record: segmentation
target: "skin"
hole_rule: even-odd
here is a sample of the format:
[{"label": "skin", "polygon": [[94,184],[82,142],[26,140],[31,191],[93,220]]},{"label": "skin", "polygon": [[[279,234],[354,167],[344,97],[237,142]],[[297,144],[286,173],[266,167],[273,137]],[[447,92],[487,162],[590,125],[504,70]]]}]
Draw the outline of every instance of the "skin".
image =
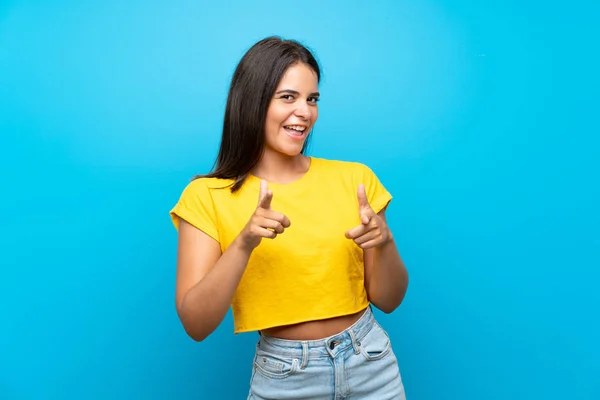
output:
[{"label": "skin", "polygon": [[[299,179],[310,167],[310,159],[301,153],[304,142],[318,118],[318,81],[313,71],[303,63],[289,68],[276,90],[267,113],[265,134],[266,144],[263,156],[252,173],[262,179],[260,192],[255,211],[244,228],[230,246],[222,254],[218,242],[185,221],[180,222],[178,245],[176,288],[176,305],[178,314],[188,335],[196,341],[202,341],[216,329],[225,317],[252,252],[264,240],[270,240],[281,234],[292,224],[285,215],[271,208],[273,193],[269,190],[267,181],[284,184]],[[385,313],[390,313],[398,307],[404,298],[408,283],[408,275],[386,221],[385,210],[376,214],[369,204],[362,184],[357,188],[358,208],[361,224],[344,233],[347,239],[355,241],[364,250],[365,266],[365,286],[370,302]],[[319,321],[313,321],[264,330],[263,334],[290,340],[313,340],[333,335],[342,331],[357,321],[361,313]],[[284,127],[291,125],[302,126],[306,129],[300,135],[292,136]]]}]

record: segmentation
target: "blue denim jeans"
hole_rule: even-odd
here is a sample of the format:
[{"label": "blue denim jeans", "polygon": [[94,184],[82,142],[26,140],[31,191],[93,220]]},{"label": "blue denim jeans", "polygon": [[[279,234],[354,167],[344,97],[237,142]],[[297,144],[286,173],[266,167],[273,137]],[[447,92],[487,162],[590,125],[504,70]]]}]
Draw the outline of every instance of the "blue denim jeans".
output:
[{"label": "blue denim jeans", "polygon": [[305,341],[293,341],[273,338],[261,335],[256,349],[250,386],[249,400],[285,400],[289,399],[340,400],[405,400],[404,389],[397,361],[387,334],[374,318],[372,311],[369,307],[358,321],[346,330],[336,335],[319,340]]}]

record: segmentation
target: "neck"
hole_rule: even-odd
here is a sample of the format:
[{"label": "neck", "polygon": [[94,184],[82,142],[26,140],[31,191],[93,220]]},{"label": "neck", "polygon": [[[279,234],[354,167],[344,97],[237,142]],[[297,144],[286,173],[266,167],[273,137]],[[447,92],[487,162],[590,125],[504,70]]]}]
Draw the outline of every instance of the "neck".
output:
[{"label": "neck", "polygon": [[295,156],[288,156],[265,149],[265,151],[261,159],[251,173],[260,179],[264,179],[270,182],[284,184],[289,183],[298,179],[307,172],[310,166],[310,161],[309,157],[299,154]]}]

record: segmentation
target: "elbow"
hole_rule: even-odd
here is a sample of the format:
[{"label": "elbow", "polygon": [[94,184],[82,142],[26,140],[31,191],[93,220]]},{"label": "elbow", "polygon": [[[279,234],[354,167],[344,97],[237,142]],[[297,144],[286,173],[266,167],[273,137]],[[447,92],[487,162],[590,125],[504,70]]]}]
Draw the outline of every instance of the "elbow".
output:
[{"label": "elbow", "polygon": [[388,314],[394,311],[400,306],[404,299],[408,288],[408,273],[404,268],[404,273],[401,278],[397,289],[390,297],[389,305],[382,311],[387,314]]},{"label": "elbow", "polygon": [[199,343],[204,341],[204,340],[209,336],[201,332],[195,332],[191,330],[184,327],[184,329],[188,336],[194,341]]},{"label": "elbow", "polygon": [[397,303],[399,304],[385,304],[378,307],[379,310],[386,314],[390,314],[396,310],[399,306],[401,304]]},{"label": "elbow", "polygon": [[381,311],[386,314],[390,314],[394,312],[400,305],[402,301],[402,299],[398,300],[390,300],[382,302],[377,303],[373,302],[374,305]]},{"label": "elbow", "polygon": [[376,307],[379,310],[386,314],[390,314],[396,310],[399,306],[401,302],[401,299],[394,298],[387,296],[389,297],[375,297],[369,298],[370,303]]},{"label": "elbow", "polygon": [[204,327],[197,323],[194,324],[180,317],[180,320],[182,324],[183,328],[185,332],[190,338],[196,342],[202,342],[209,336],[211,332],[207,331]]},{"label": "elbow", "polygon": [[378,296],[374,296],[370,299],[371,303],[377,307],[381,311],[386,314],[390,314],[396,310],[401,304],[404,300],[408,284],[407,279],[399,289],[392,292],[382,293]]},{"label": "elbow", "polygon": [[203,342],[210,334],[212,332],[206,329],[206,325],[202,323],[200,319],[192,317],[188,312],[186,312],[184,307],[180,306],[177,309],[177,313],[181,324],[185,332],[190,338],[196,342]]}]

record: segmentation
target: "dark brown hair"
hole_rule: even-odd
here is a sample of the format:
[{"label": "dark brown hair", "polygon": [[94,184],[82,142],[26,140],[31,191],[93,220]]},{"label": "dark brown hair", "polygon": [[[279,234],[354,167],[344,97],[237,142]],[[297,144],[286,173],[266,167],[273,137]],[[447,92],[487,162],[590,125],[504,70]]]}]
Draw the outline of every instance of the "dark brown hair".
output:
[{"label": "dark brown hair", "polygon": [[[205,175],[197,175],[194,179],[202,177],[214,177],[224,179],[233,179],[232,192],[239,190],[250,172],[261,158],[265,144],[265,124],[268,108],[277,86],[288,68],[299,63],[309,66],[315,73],[319,83],[321,76],[319,65],[312,53],[304,46],[295,40],[284,40],[278,37],[268,37],[256,43],[245,53],[234,72],[229,90],[224,119],[220,149],[212,171]],[[308,143],[308,138],[302,150],[304,154]]]}]

